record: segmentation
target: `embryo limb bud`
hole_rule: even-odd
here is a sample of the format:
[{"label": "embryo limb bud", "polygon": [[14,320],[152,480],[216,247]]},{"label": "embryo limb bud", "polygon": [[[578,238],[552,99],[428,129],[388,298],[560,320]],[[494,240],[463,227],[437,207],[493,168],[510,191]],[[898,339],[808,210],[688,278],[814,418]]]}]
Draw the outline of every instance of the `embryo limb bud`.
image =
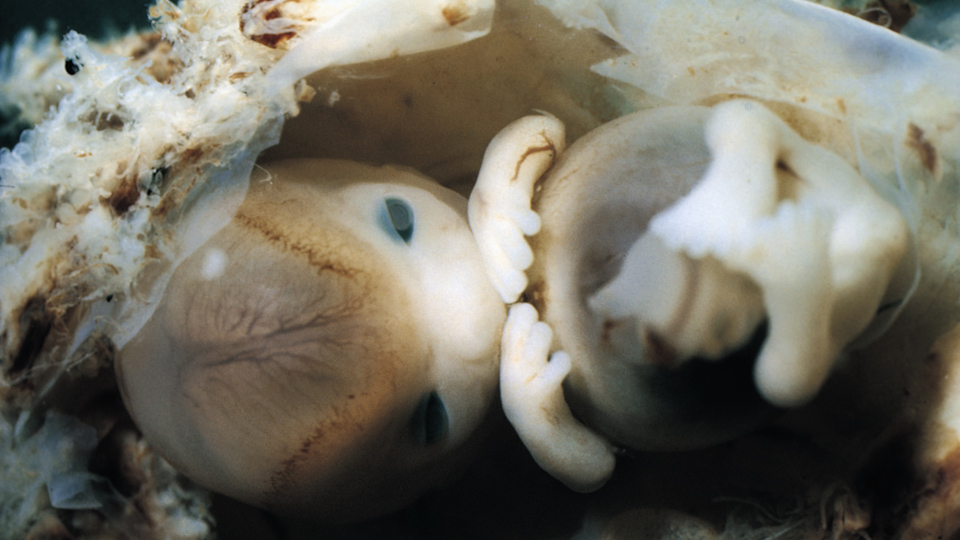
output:
[{"label": "embryo limb bud", "polygon": [[[717,361],[747,341],[765,316],[762,297],[757,286],[740,273],[730,271],[712,256],[696,260],[683,253],[669,249],[659,237],[648,232],[642,235],[627,251],[619,275],[586,301],[590,308],[603,320],[616,320],[633,317],[638,326],[640,340],[648,344],[648,353],[635,356],[635,361],[674,367],[693,357]],[[662,346],[649,346],[653,339]]]},{"label": "embryo limb bud", "polygon": [[564,148],[565,127],[559,119],[546,115],[522,117],[505,128],[488,144],[476,185],[469,199],[468,212],[469,222],[479,247],[488,276],[505,303],[515,302],[527,287],[527,277],[524,272],[533,262],[533,254],[525,237],[536,234],[540,228],[540,218],[530,207],[536,183]]},{"label": "embryo limb bud", "polygon": [[613,446],[574,417],[564,397],[562,382],[571,369],[571,358],[562,351],[549,354],[553,332],[546,323],[538,321],[538,312],[531,304],[519,303],[511,307],[504,329],[501,345],[501,397],[505,414],[538,464],[546,471],[575,491],[590,492],[602,487],[612,474],[616,463]]},{"label": "embryo limb bud", "polygon": [[902,216],[839,156],[806,141],[759,103],[739,99],[716,106],[706,126],[706,141],[713,158],[705,174],[690,193],[652,219],[649,230],[669,248],[698,260],[711,256],[732,271],[746,275],[759,287],[771,329],[755,367],[755,381],[763,397],[779,406],[795,406],[808,400],[819,390],[840,351],[867,326],[876,313],[888,285],[907,248],[909,232]]}]

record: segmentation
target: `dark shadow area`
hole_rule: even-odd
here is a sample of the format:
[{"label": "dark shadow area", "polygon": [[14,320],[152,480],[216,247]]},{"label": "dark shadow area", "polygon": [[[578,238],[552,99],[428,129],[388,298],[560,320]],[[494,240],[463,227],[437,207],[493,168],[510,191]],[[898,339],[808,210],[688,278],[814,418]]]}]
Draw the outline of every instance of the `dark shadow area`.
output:
[{"label": "dark shadow area", "polygon": [[[147,9],[153,3],[145,0],[34,0],[30,2],[7,2],[0,18],[0,47],[11,45],[23,30],[31,28],[39,34],[50,33],[61,35],[74,30],[93,39],[101,39],[126,33],[129,29],[149,28]],[[18,142],[20,132],[30,126],[23,123],[16,123],[9,129],[0,129],[0,147],[10,148]],[[6,126],[13,118],[0,109],[0,127]]]}]

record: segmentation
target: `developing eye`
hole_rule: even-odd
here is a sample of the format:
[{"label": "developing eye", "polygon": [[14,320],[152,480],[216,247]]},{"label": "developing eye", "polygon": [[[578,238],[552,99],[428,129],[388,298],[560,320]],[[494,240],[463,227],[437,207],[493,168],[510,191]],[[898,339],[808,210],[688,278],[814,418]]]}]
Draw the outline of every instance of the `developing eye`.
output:
[{"label": "developing eye", "polygon": [[414,218],[413,211],[409,204],[401,199],[391,198],[385,199],[384,212],[381,213],[380,220],[380,225],[386,232],[392,236],[399,237],[404,243],[409,245],[413,235],[414,229]]},{"label": "developing eye", "polygon": [[441,440],[447,433],[449,429],[449,422],[446,408],[442,400],[436,392],[431,392],[421,398],[411,421],[411,429],[414,437],[422,446],[429,446]]}]

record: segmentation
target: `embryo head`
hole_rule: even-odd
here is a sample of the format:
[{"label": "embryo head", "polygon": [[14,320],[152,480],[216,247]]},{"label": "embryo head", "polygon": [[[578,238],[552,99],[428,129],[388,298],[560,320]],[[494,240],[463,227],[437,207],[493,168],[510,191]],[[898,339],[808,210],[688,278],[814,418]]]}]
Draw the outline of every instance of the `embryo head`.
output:
[{"label": "embryo head", "polygon": [[346,519],[380,514],[402,506],[445,479],[465,455],[465,443],[473,441],[495,398],[499,333],[505,309],[485,279],[464,217],[465,201],[410,172],[349,163],[312,160],[271,166],[274,183],[255,185],[233,221],[179,265],[154,316],[122,352],[117,374],[130,412],[149,441],[175,467],[208,488],[278,512]]}]

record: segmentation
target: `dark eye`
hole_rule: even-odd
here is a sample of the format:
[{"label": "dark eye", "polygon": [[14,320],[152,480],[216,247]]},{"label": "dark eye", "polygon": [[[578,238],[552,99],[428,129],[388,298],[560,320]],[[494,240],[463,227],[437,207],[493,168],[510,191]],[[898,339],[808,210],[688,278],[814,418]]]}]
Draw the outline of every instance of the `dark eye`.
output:
[{"label": "dark eye", "polygon": [[432,392],[422,397],[412,418],[411,427],[414,438],[422,445],[426,446],[434,444],[443,438],[448,431],[449,423],[446,408],[442,400],[436,392]]},{"label": "dark eye", "polygon": [[383,212],[380,219],[382,228],[392,235],[397,237],[405,243],[409,244],[413,235],[414,229],[414,218],[413,211],[409,204],[401,199],[391,198],[385,199],[385,212]]}]

